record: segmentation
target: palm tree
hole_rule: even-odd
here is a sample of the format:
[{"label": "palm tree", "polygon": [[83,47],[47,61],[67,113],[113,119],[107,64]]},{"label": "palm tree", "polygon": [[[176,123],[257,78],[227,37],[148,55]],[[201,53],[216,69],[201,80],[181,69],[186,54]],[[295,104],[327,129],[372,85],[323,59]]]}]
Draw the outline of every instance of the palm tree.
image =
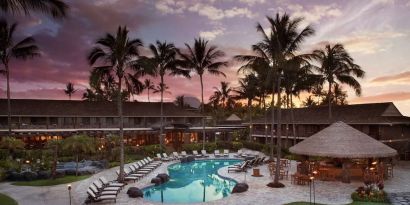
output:
[{"label": "palm tree", "polygon": [[222,96],[221,92],[215,91],[214,91],[212,95],[209,98],[209,102],[215,110],[219,108],[220,102],[222,97],[221,94]]},{"label": "palm tree", "polygon": [[251,111],[252,105],[252,101],[254,100],[258,93],[258,81],[257,77],[253,74],[248,75],[244,78],[240,79],[239,84],[241,85],[236,89],[233,91],[237,93],[237,96],[234,97],[237,99],[246,99],[247,103],[248,115],[250,123],[249,139],[247,140],[251,141],[252,137],[253,124],[252,117],[252,109]]},{"label": "palm tree", "polygon": [[228,82],[221,81],[223,82],[220,82],[221,88],[214,87],[215,93],[218,93],[220,97],[220,101],[222,101],[222,103],[221,104],[223,109],[225,109],[229,107],[231,107],[232,104],[234,104],[233,98],[234,96],[230,93],[234,90],[230,87]]},{"label": "palm tree", "polygon": [[167,73],[172,76],[181,75],[189,78],[189,72],[178,67],[178,62],[176,58],[176,49],[173,43],[171,43],[156,41],[155,45],[151,43],[149,47],[154,57],[149,58],[145,57],[146,58],[141,59],[148,68],[155,71],[160,77],[160,82],[159,86],[157,90],[161,93],[161,100],[160,111],[161,115],[160,134],[160,146],[162,150],[163,140],[163,126],[164,122],[163,111],[163,98],[164,92],[168,87],[165,85],[164,78]]},{"label": "palm tree", "polygon": [[353,88],[359,97],[361,93],[361,84],[354,78],[364,78],[365,72],[361,69],[359,65],[355,64],[353,58],[349,54],[344,48],[342,44],[336,44],[333,46],[327,44],[323,50],[314,50],[313,55],[314,59],[320,63],[320,66],[316,67],[317,70],[321,76],[321,82],[328,82],[328,93],[327,93],[329,112],[329,122],[332,118],[331,104],[332,100],[332,86],[338,82],[342,84],[345,84]]},{"label": "palm tree", "polygon": [[208,74],[217,75],[221,75],[226,77],[224,73],[219,70],[228,64],[226,61],[219,61],[219,59],[225,56],[225,53],[217,48],[216,46],[208,46],[209,41],[204,40],[200,38],[195,39],[193,47],[187,44],[184,44],[189,52],[185,54],[178,50],[178,52],[182,58],[184,63],[184,67],[190,69],[199,75],[201,87],[201,111],[203,115],[202,126],[203,150],[205,145],[205,120],[204,105],[205,107],[204,101],[203,86],[204,88],[203,81],[203,76],[207,70]]},{"label": "palm tree", "polygon": [[154,86],[153,93],[162,93],[162,94],[164,93],[171,94],[171,92],[167,90],[169,90],[169,87],[165,84],[163,84],[159,83],[155,88]]},{"label": "palm tree", "polygon": [[[261,24],[257,24],[257,31],[262,34],[263,40],[252,46],[252,50],[257,55],[240,55],[234,57],[238,60],[252,64],[256,64],[262,62],[269,65],[272,71],[277,78],[276,82],[278,107],[277,116],[277,158],[276,167],[280,167],[281,147],[281,103],[281,81],[283,77],[283,73],[286,68],[287,61],[298,58],[305,58],[305,56],[294,54],[299,50],[300,44],[308,37],[314,34],[314,30],[308,25],[299,32],[299,27],[303,19],[304,18],[296,18],[292,19],[286,13],[281,16],[278,13],[275,18],[267,17],[267,19],[270,24],[270,32],[265,32]],[[278,186],[282,187],[283,185],[279,183],[279,175],[280,177],[279,169],[276,169],[273,186],[278,187]],[[274,122],[272,118],[271,128],[274,126]],[[271,112],[275,112],[273,108]]]},{"label": "palm tree", "polygon": [[185,104],[184,99],[184,95],[178,95],[180,96],[176,96],[176,98],[174,102],[178,107],[183,108],[187,105]]},{"label": "palm tree", "polygon": [[95,46],[88,56],[89,65],[93,65],[100,61],[104,65],[93,68],[96,70],[107,70],[112,74],[111,76],[115,75],[116,95],[117,107],[119,118],[118,127],[119,125],[120,147],[121,152],[120,155],[120,173],[117,179],[122,182],[124,177],[124,145],[123,134],[124,136],[123,123],[122,94],[124,90],[122,85],[125,85],[126,93],[130,93],[137,94],[141,92],[143,85],[139,80],[139,78],[148,72],[138,64],[139,51],[137,49],[143,45],[140,39],[130,39],[128,35],[128,28],[119,26],[116,34],[114,35],[107,33],[104,37],[97,40]]},{"label": "palm tree", "polygon": [[5,19],[0,19],[0,56],[1,62],[4,66],[4,71],[6,75],[7,91],[8,115],[8,131],[11,135],[11,108],[10,85],[10,70],[9,63],[12,58],[18,59],[25,60],[32,58],[39,55],[39,50],[35,43],[34,38],[30,37],[25,38],[22,40],[16,43],[14,37],[14,33],[18,24],[15,23],[9,26]]},{"label": "palm tree", "polygon": [[317,104],[312,97],[312,95],[310,95],[305,99],[306,100],[302,102],[302,105],[305,107],[310,107],[317,106]]},{"label": "palm tree", "polygon": [[0,142],[0,148],[8,150],[9,154],[8,152],[9,157],[13,160],[14,159],[15,151],[20,149],[24,149],[25,144],[24,143],[22,140],[14,138],[15,137],[2,137],[1,141]]},{"label": "palm tree", "polygon": [[59,150],[61,149],[62,145],[62,141],[60,140],[49,140],[51,141],[47,141],[46,147],[53,150],[53,163],[51,171],[51,176],[54,180],[56,176],[56,172],[57,164]]},{"label": "palm tree", "polygon": [[74,88],[74,84],[72,82],[68,82],[66,86],[66,89],[64,89],[64,93],[69,96],[69,100],[71,100],[71,96],[78,90]]},{"label": "palm tree", "polygon": [[74,154],[76,159],[76,177],[78,174],[78,169],[79,157],[84,154],[88,154],[96,152],[95,151],[95,143],[94,139],[85,135],[75,135],[64,139],[63,144],[63,146],[62,144],[63,149],[69,152]]},{"label": "palm tree", "polygon": [[66,16],[66,12],[68,9],[68,5],[62,1],[60,0],[3,0],[1,1],[0,2],[0,10],[6,13],[10,13],[17,14],[23,13],[26,15],[30,15],[32,11],[34,11],[44,13],[53,17],[54,18],[62,18]]},{"label": "palm tree", "polygon": [[144,82],[144,89],[148,90],[147,91],[148,97],[148,102],[150,102],[150,90],[153,90],[155,88],[153,82],[149,79],[145,79]]}]

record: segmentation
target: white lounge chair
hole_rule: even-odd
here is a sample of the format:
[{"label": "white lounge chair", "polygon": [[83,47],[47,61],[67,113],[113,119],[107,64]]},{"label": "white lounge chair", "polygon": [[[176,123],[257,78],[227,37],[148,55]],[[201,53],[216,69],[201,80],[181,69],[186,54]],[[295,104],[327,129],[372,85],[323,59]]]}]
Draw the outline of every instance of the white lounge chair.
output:
[{"label": "white lounge chair", "polygon": [[147,158],[150,163],[157,164],[162,164],[162,161],[156,161],[153,159],[149,157],[147,157]]},{"label": "white lounge chair", "polygon": [[168,158],[164,158],[160,155],[162,154],[157,153],[157,157],[162,161],[169,161],[169,159]]},{"label": "white lounge chair", "polygon": [[199,158],[203,156],[199,154],[197,150],[193,150],[192,152],[193,152],[194,157],[195,157]]},{"label": "white lounge chair", "polygon": [[114,200],[114,202],[116,202],[117,196],[118,195],[105,195],[97,196],[90,188],[87,190],[87,194],[88,194],[90,199],[95,202],[107,200]]},{"label": "white lounge chair", "polygon": [[214,153],[215,158],[221,157],[223,155],[221,155],[219,150],[215,150]]},{"label": "white lounge chair", "polygon": [[174,160],[174,158],[170,157],[165,153],[162,153],[163,157],[171,161],[172,160]]},{"label": "white lounge chair", "polygon": [[223,155],[224,157],[228,157],[229,159],[229,150],[228,149],[224,149]]},{"label": "white lounge chair", "polygon": [[247,161],[240,166],[241,167],[233,166],[229,166],[228,169],[228,173],[232,171],[236,172],[240,172],[245,171],[249,163],[249,161]]},{"label": "white lounge chair", "polygon": [[117,195],[118,193],[118,191],[114,191],[102,190],[98,190],[96,186],[93,184],[92,184],[88,187],[97,195]]},{"label": "white lounge chair", "polygon": [[186,152],[187,151],[181,151],[181,156],[183,157],[187,157],[188,156]]},{"label": "white lounge chair", "polygon": [[99,179],[104,186],[107,187],[121,187],[121,188],[125,186],[125,184],[123,183],[121,183],[113,181],[109,181],[103,176],[99,178]]},{"label": "white lounge chair", "polygon": [[201,150],[201,153],[203,157],[209,157],[209,156],[206,151],[207,150]]},{"label": "white lounge chair", "polygon": [[[128,180],[126,181],[130,180],[133,180],[134,182],[138,180],[140,177],[132,176],[128,176],[124,171],[125,177],[124,175],[124,180]],[[118,169],[116,172],[116,173],[119,177],[120,172]]]},{"label": "white lounge chair", "polygon": [[237,157],[242,157],[243,151],[241,149],[236,152],[238,153],[233,156]]},{"label": "white lounge chair", "polygon": [[179,159],[181,159],[183,157],[179,155],[178,152],[173,152],[173,154],[174,158]]},{"label": "white lounge chair", "polygon": [[92,184],[94,184],[98,191],[98,192],[109,191],[115,191],[117,194],[121,189],[121,187],[104,187],[102,183],[98,180],[94,180]]}]

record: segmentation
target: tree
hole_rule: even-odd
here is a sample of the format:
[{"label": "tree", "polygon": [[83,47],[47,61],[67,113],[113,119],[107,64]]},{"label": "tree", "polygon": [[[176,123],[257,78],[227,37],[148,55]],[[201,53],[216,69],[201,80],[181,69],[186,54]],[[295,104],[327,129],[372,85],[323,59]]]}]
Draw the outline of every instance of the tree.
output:
[{"label": "tree", "polygon": [[0,10],[6,13],[10,13],[17,14],[24,13],[25,15],[29,15],[34,11],[36,12],[40,12],[51,16],[54,18],[62,18],[66,16],[66,12],[68,9],[68,5],[62,1],[60,0],[3,0],[1,1],[0,2]]},{"label": "tree", "polygon": [[94,139],[85,135],[75,135],[64,139],[63,144],[63,146],[62,144],[63,149],[72,153],[75,155],[76,163],[76,177],[78,174],[78,167],[79,159],[83,154],[87,154],[94,153],[95,151],[95,143]]},{"label": "tree", "polygon": [[[303,19],[304,18],[297,18],[291,19],[290,16],[285,13],[284,15],[277,14],[275,18],[267,17],[267,19],[270,24],[269,32],[265,32],[264,28],[258,22],[257,31],[262,34],[262,40],[256,44],[252,46],[252,51],[257,55],[243,55],[235,56],[236,59],[249,64],[268,64],[270,67],[274,76],[277,76],[276,84],[277,91],[277,101],[280,106],[281,100],[281,82],[283,78],[283,73],[286,68],[286,64],[289,60],[306,58],[304,55],[296,55],[296,53],[299,49],[302,42],[309,36],[313,35],[314,31],[309,25],[299,31],[299,27]],[[279,105],[277,113],[277,153],[276,167],[280,167],[281,149],[281,110]],[[283,185],[279,183],[279,175],[280,177],[279,169],[276,169],[273,186],[278,187],[282,187]],[[274,122],[272,118],[271,128],[274,128]],[[274,91],[275,85],[272,85]],[[273,108],[271,112],[275,112]]]},{"label": "tree", "polygon": [[167,73],[172,76],[181,75],[189,78],[189,71],[182,69],[178,66],[178,62],[176,58],[176,49],[173,43],[171,43],[156,41],[156,44],[150,44],[149,47],[154,57],[148,58],[146,57],[141,59],[143,65],[149,68],[147,69],[154,70],[160,77],[160,83],[157,90],[161,95],[161,99],[160,112],[161,116],[160,133],[160,146],[162,150],[163,144],[163,132],[164,132],[163,128],[164,124],[163,109],[163,99],[164,91],[168,88],[164,82],[164,78]]},{"label": "tree", "polygon": [[182,108],[189,106],[185,103],[184,98],[185,96],[183,95],[178,95],[180,96],[176,96],[174,103],[179,107]]},{"label": "tree", "polygon": [[237,99],[243,99],[247,100],[248,117],[250,122],[250,127],[249,136],[248,140],[250,141],[252,137],[253,130],[252,113],[252,102],[257,95],[258,91],[258,81],[257,77],[253,74],[251,74],[246,76],[239,81],[240,86],[236,89],[233,91],[237,93],[238,94],[234,97]]},{"label": "tree", "polygon": [[171,94],[171,92],[167,90],[169,90],[169,87],[165,84],[160,84],[162,83],[158,84],[155,88],[154,86],[153,93],[162,93],[162,94],[164,93]]},{"label": "tree", "polygon": [[148,90],[147,91],[148,97],[148,102],[150,102],[150,90],[153,90],[155,87],[153,82],[149,79],[145,79],[144,82],[144,89]]},{"label": "tree", "polygon": [[[130,39],[128,35],[129,32],[127,28],[119,26],[116,34],[114,35],[107,33],[104,37],[97,40],[94,47],[88,56],[89,65],[94,65],[99,61],[103,64],[94,68],[95,71],[104,71],[100,73],[105,73],[112,74],[108,76],[116,77],[115,81],[116,89],[116,95],[117,107],[119,118],[118,124],[119,128],[120,146],[121,153],[120,154],[120,173],[117,179],[122,182],[124,178],[124,142],[123,137],[124,133],[123,126],[123,121],[122,96],[123,91],[134,94],[138,94],[141,92],[143,85],[138,79],[145,74],[149,73],[148,70],[143,69],[138,62],[139,53],[138,48],[143,46],[140,39]],[[125,89],[122,88],[124,84]]]},{"label": "tree", "polygon": [[4,71],[6,76],[7,98],[8,120],[8,131],[11,135],[12,124],[11,126],[11,107],[10,84],[10,62],[13,58],[21,60],[26,60],[40,55],[38,47],[35,45],[35,41],[33,37],[28,37],[16,43],[14,37],[14,33],[18,25],[15,23],[9,26],[5,19],[0,19],[0,57],[2,65],[4,65]]},{"label": "tree", "polygon": [[361,93],[361,86],[355,77],[360,78],[364,78],[365,72],[361,69],[359,65],[355,64],[353,58],[349,54],[344,48],[342,44],[336,44],[332,47],[329,43],[324,49],[314,50],[313,53],[313,58],[321,64],[315,68],[321,76],[321,82],[327,82],[328,86],[328,91],[327,96],[329,111],[329,122],[332,118],[332,110],[331,112],[332,104],[332,86],[336,83],[346,84],[354,89],[356,93],[359,97]]},{"label": "tree", "polygon": [[310,94],[305,100],[305,101],[302,102],[302,105],[305,107],[312,107],[317,106],[317,104],[314,100]]},{"label": "tree", "polygon": [[233,95],[230,93],[234,91],[233,90],[230,86],[229,88],[229,83],[227,82],[222,81],[220,84],[221,85],[220,89],[216,87],[214,87],[215,93],[219,93],[218,94],[220,97],[220,103],[222,108],[225,109],[232,107],[234,103]]},{"label": "tree", "polygon": [[51,171],[51,176],[54,180],[56,176],[56,174],[57,163],[59,151],[61,150],[62,146],[62,141],[60,140],[49,140],[51,141],[47,141],[46,148],[52,149],[53,151],[53,163]]},{"label": "tree", "polygon": [[[213,75],[221,75],[226,77],[224,73],[219,70],[228,64],[226,61],[219,61],[219,59],[225,56],[225,53],[217,48],[216,46],[208,46],[209,41],[204,40],[200,38],[195,39],[193,47],[185,43],[188,53],[182,53],[181,51],[177,50],[179,54],[183,60],[183,66],[193,71],[199,75],[201,87],[201,110],[202,114],[204,115],[204,105],[205,107],[204,100],[203,91],[204,87],[203,82],[203,75],[207,72]],[[203,150],[205,145],[205,116],[203,115],[202,124]]]},{"label": "tree", "polygon": [[5,149],[7,149],[9,153],[9,157],[13,160],[14,159],[16,150],[23,149],[24,149],[25,144],[24,143],[22,140],[14,138],[15,137],[2,137],[1,141],[0,142],[0,148]]},{"label": "tree", "polygon": [[74,88],[74,84],[72,82],[68,82],[66,86],[66,89],[64,89],[64,93],[69,96],[69,100],[71,100],[71,96],[78,90]]}]

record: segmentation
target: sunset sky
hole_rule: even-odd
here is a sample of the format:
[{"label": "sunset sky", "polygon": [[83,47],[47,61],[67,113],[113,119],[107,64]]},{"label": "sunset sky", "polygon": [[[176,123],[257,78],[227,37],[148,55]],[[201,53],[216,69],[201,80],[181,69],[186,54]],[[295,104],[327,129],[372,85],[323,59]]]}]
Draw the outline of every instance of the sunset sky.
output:
[{"label": "sunset sky", "polygon": [[[304,25],[312,24],[317,33],[306,40],[302,47],[302,52],[308,52],[327,43],[342,43],[366,73],[366,77],[360,80],[363,88],[363,95],[357,98],[349,87],[343,87],[349,91],[348,103],[357,103],[393,101],[405,115],[410,115],[410,0],[367,0],[343,1],[259,0],[98,0],[72,0],[66,1],[70,7],[68,18],[61,20],[52,20],[40,15],[34,15],[30,17],[8,17],[19,23],[17,40],[32,34],[37,41],[43,57],[25,62],[12,62],[11,68],[12,98],[69,99],[62,91],[68,81],[72,81],[79,90],[74,94],[73,99],[81,99],[83,91],[88,85],[89,67],[86,61],[86,57],[96,39],[103,36],[107,32],[113,33],[119,25],[125,25],[130,29],[132,37],[141,39],[146,47],[157,40],[172,42],[178,47],[183,47],[185,43],[192,44],[194,38],[203,37],[227,53],[228,58],[238,54],[250,53],[249,47],[261,38],[255,28],[258,21],[267,28],[266,15],[273,16],[278,12],[305,18]],[[171,94],[165,96],[167,101],[172,101],[176,95],[200,96],[200,86],[198,78],[194,76],[191,80],[167,77],[165,82],[170,88]],[[213,91],[213,86],[219,86],[219,81],[228,81],[235,87],[238,78],[237,71],[239,64],[232,61],[229,66],[221,70],[227,74],[227,78],[211,76],[205,76],[205,88],[206,100]],[[1,98],[5,97],[5,80],[1,76]],[[145,91],[135,98],[142,101],[147,100]],[[151,99],[158,100],[159,96],[153,95]],[[148,51],[143,48],[142,53],[148,55]]]}]

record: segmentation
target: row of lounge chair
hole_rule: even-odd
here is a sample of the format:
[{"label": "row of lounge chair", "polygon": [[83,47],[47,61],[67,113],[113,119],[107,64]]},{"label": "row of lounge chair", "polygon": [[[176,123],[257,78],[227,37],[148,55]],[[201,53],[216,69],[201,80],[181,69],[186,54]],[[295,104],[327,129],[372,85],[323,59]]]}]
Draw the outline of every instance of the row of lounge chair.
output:
[{"label": "row of lounge chair", "polygon": [[[108,181],[105,177],[101,177],[92,183],[87,190],[88,195],[90,200],[94,202],[108,200],[112,200],[116,203],[117,196],[120,191],[126,184],[113,181]],[[124,180],[128,181],[129,180],[135,181],[139,180],[148,174],[161,165],[162,162],[159,161],[155,161],[149,157],[143,159],[129,165],[128,167],[124,168]],[[121,171],[118,170],[116,172],[118,176]]]},{"label": "row of lounge chair", "polygon": [[[171,156],[169,156],[165,153],[161,153],[163,154],[157,153],[156,157],[160,159],[163,161],[169,161],[176,160],[189,156],[193,156],[196,158],[202,158],[211,156],[207,153],[207,151],[202,149],[200,155],[197,150],[193,150],[192,153],[193,154],[187,154],[187,152],[185,151],[181,151],[180,155],[178,152],[173,152]],[[219,149],[214,151],[214,156],[215,158],[222,157],[229,157],[229,150],[227,149],[225,149],[223,153],[220,153]]]},{"label": "row of lounge chair", "polygon": [[249,168],[255,167],[263,164],[266,163],[267,159],[266,157],[258,157],[251,160],[246,160],[242,162],[228,167],[228,173],[231,172],[243,172],[247,170]]}]

